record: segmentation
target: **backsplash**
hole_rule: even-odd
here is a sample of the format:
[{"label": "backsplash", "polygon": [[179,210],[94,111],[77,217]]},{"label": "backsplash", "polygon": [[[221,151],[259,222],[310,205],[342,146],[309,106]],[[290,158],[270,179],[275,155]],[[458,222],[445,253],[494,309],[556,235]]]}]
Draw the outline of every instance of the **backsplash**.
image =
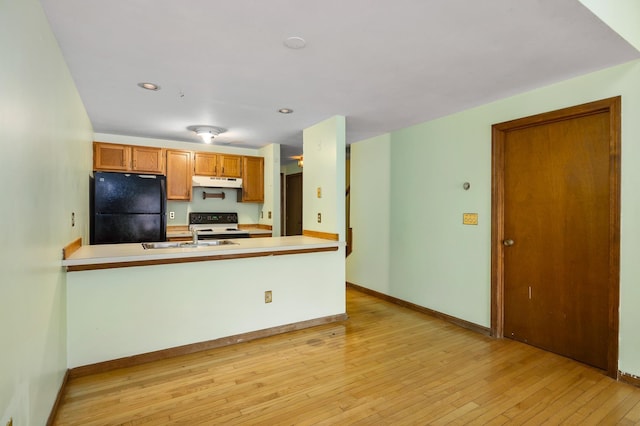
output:
[{"label": "backsplash", "polygon": [[[167,226],[188,225],[188,214],[191,212],[238,212],[239,224],[257,224],[259,221],[260,211],[263,205],[254,203],[237,203],[237,189],[205,188],[194,188],[193,191],[192,201],[188,202],[180,201],[167,201]],[[213,198],[202,199],[202,192],[213,193],[225,193],[225,199]],[[175,212],[175,219],[170,219],[170,212]]]}]

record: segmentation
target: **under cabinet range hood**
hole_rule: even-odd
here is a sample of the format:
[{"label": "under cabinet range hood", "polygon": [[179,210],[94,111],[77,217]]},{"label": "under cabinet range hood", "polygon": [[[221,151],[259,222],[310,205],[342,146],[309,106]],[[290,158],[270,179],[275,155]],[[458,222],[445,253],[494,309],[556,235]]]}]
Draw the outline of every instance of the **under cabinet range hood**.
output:
[{"label": "under cabinet range hood", "polygon": [[240,178],[219,177],[205,176],[193,176],[192,181],[192,187],[201,187],[224,188],[242,188],[242,179]]}]

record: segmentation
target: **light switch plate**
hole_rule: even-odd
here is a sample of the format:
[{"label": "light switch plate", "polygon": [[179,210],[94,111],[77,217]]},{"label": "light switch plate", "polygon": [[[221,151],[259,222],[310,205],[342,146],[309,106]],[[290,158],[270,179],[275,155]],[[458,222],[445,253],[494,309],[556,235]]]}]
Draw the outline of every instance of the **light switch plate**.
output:
[{"label": "light switch plate", "polygon": [[463,224],[466,225],[478,225],[478,213],[463,213]]}]

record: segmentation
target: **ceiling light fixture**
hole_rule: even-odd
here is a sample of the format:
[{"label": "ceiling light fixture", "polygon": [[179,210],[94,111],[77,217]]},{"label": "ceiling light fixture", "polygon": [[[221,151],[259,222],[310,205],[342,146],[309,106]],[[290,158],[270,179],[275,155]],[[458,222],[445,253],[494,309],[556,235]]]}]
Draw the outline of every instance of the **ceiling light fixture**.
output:
[{"label": "ceiling light fixture", "polygon": [[209,144],[212,142],[212,139],[219,134],[209,129],[196,129],[196,134],[201,137],[204,143]]},{"label": "ceiling light fixture", "polygon": [[297,160],[297,165],[299,168],[303,168],[303,155],[298,155],[300,156],[292,156],[289,158]]},{"label": "ceiling light fixture", "polygon": [[160,86],[159,86],[156,84],[148,82],[140,82],[142,83],[138,83],[138,86],[144,89],[154,91],[160,90]]},{"label": "ceiling light fixture", "polygon": [[202,139],[205,144],[210,144],[214,138],[227,130],[222,128],[211,126],[190,126],[186,129],[193,131]]},{"label": "ceiling light fixture", "polygon": [[290,114],[294,112],[293,109],[287,108],[281,108],[277,111],[280,113],[285,114]]},{"label": "ceiling light fixture", "polygon": [[301,49],[305,47],[306,46],[306,42],[303,38],[295,36],[291,37],[289,37],[285,39],[283,43],[287,47],[291,49]]}]

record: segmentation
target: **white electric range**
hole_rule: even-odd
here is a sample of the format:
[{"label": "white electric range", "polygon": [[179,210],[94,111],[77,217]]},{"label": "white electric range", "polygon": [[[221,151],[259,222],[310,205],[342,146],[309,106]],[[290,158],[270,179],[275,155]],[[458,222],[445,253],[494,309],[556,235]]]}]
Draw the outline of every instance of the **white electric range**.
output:
[{"label": "white electric range", "polygon": [[191,212],[189,215],[189,232],[197,231],[198,238],[203,240],[214,239],[249,238],[249,231],[238,229],[238,217],[237,213],[205,212]]}]

